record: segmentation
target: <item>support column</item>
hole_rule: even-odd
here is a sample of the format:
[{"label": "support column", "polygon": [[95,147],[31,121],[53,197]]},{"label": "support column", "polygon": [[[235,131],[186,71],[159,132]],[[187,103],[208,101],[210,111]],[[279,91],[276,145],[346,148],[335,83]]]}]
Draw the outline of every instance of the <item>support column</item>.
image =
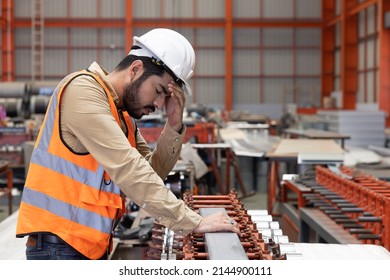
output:
[{"label": "support column", "polygon": [[358,14],[349,15],[349,11],[358,4],[358,0],[342,0],[341,29],[341,78],[342,102],[343,100],[342,109],[353,110],[356,109],[358,81]]},{"label": "support column", "polygon": [[15,73],[14,68],[15,70],[14,53],[15,50],[14,45],[14,28],[15,24],[14,17],[14,0],[2,0],[2,11],[3,23],[4,23],[2,31],[2,44],[1,48],[2,52],[2,74],[1,81],[13,81],[15,78]]},{"label": "support column", "polygon": [[322,3],[322,20],[324,24],[322,31],[322,43],[321,47],[322,57],[321,55],[322,61],[321,94],[322,99],[321,102],[323,102],[323,98],[329,96],[334,89],[335,59],[334,51],[335,45],[335,24],[328,24],[328,22],[334,18],[335,14],[335,1],[323,0]]},{"label": "support column", "polygon": [[226,18],[225,23],[225,111],[232,111],[233,95],[233,37],[233,15],[232,0],[225,0],[225,10],[226,8],[225,15]]},{"label": "support column", "polygon": [[125,51],[126,55],[130,50],[131,47],[133,43],[133,1],[131,0],[126,0],[125,5]]}]

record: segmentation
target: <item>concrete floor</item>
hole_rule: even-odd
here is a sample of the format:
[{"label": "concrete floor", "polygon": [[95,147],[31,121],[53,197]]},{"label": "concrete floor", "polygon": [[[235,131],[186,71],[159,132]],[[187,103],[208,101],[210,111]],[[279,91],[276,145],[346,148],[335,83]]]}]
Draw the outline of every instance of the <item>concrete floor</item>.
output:
[{"label": "concrete floor", "polygon": [[244,204],[244,208],[248,210],[250,210],[257,209],[255,210],[262,209],[267,209],[267,195],[268,194],[264,193],[257,192],[252,195],[245,197],[241,198],[240,201]]},{"label": "concrete floor", "polygon": [[[2,221],[9,216],[8,207],[8,198],[7,196],[4,196],[0,197],[0,222]],[[13,193],[12,208],[13,213],[18,210],[21,198],[20,193],[18,190],[14,189]]]}]

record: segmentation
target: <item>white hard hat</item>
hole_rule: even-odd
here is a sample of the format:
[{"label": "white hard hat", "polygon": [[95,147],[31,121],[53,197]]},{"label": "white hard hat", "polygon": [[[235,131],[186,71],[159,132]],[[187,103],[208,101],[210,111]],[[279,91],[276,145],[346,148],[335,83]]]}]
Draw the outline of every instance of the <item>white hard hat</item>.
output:
[{"label": "white hard hat", "polygon": [[188,94],[191,95],[191,90],[188,81],[193,75],[195,64],[195,53],[193,47],[184,36],[174,30],[162,28],[158,28],[150,31],[139,37],[135,36],[133,38],[133,45],[140,47],[140,48],[131,50],[129,54],[154,58],[156,63],[163,66],[169,74],[173,76],[178,84],[183,83]]}]

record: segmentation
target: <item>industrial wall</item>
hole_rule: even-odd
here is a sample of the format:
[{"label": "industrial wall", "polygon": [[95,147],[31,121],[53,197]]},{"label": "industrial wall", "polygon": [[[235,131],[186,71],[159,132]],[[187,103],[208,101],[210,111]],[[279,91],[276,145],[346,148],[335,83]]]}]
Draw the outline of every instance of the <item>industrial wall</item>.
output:
[{"label": "industrial wall", "polygon": [[[197,62],[195,74],[191,82],[193,89],[193,96],[187,99],[188,104],[194,103],[215,106],[224,109],[226,105],[226,93],[231,91],[232,109],[268,115],[273,118],[279,117],[288,103],[296,103],[301,107],[320,107],[322,103],[321,90],[321,45],[323,4],[321,0],[232,0],[232,42],[231,58],[227,58],[228,47],[226,45],[227,39],[226,0],[63,0],[37,1],[14,0],[15,34],[15,80],[22,81],[34,78],[45,80],[58,80],[70,72],[85,68],[93,61],[97,61],[110,72],[128,52],[126,25],[130,15],[132,22],[130,27],[132,35],[140,35],[153,27],[168,26],[184,34],[195,47]],[[359,81],[357,99],[359,103],[378,103],[378,65],[377,6],[373,5],[358,14]],[[36,1],[43,3],[44,35],[41,73],[36,73],[33,51],[34,39],[31,21]],[[340,89],[341,50],[340,45],[341,31],[340,22],[335,25],[334,87],[335,91]],[[227,88],[226,74],[232,64],[231,90]],[[341,13],[342,1],[336,0],[335,17]]]},{"label": "industrial wall", "polygon": [[[281,103],[297,102],[307,105],[320,106],[321,36],[321,27],[314,28],[300,27],[256,27],[244,26],[233,29],[233,82],[233,108],[238,110],[247,109],[255,113],[261,113],[275,105],[281,110]],[[154,20],[155,26],[138,24],[132,28],[133,35],[139,35],[167,20],[174,23],[178,21],[178,25],[173,24],[173,28],[184,34],[195,47],[197,58],[196,72],[192,82],[194,94],[189,103],[205,104],[225,108],[225,73],[226,69],[225,44],[225,26],[213,26],[212,22],[225,21],[225,0],[164,0],[132,0],[132,16],[135,21]],[[120,60],[127,52],[124,28],[100,25],[99,28],[82,26],[77,27],[45,25],[42,70],[42,80],[57,80],[70,72],[85,68],[93,61],[97,61],[109,71],[113,69]],[[233,20],[284,21],[321,21],[321,0],[233,0]],[[82,0],[51,0],[41,1],[44,5],[44,18],[47,22],[53,19],[71,21],[99,20],[108,22],[125,20],[125,0]],[[32,27],[19,24],[15,29],[15,80],[30,80],[32,75]],[[34,1],[15,0],[15,20],[27,21],[32,15]],[[204,26],[183,26],[180,22],[195,19],[204,21]]]},{"label": "industrial wall", "polygon": [[[379,85],[379,48],[378,23],[378,9],[376,5],[372,5],[358,14],[358,77],[357,103],[378,103]],[[336,24],[335,41],[335,82],[334,87],[336,91],[341,89],[340,81],[341,47],[340,49],[342,35],[341,34],[341,24],[340,22]],[[336,15],[341,14],[342,5],[341,0],[336,0]]]}]

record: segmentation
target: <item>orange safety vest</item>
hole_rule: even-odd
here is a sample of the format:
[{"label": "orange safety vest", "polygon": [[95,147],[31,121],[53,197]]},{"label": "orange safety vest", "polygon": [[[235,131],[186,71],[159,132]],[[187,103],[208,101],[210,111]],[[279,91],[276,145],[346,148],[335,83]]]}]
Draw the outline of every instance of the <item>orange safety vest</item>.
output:
[{"label": "orange safety vest", "polygon": [[[88,75],[92,77],[99,83],[106,93],[112,113],[120,127],[121,124],[117,109],[108,89],[100,78],[95,74],[84,70],[67,76],[61,83],[54,92],[32,154],[28,174],[23,191],[22,200],[20,206],[16,234],[19,238],[30,234],[49,232],[56,235],[89,259],[98,259],[111,250],[111,236],[116,220],[124,213],[124,205],[119,186],[111,181],[107,174],[90,153],[80,154],[73,153],[62,140],[60,133],[60,101],[66,87],[74,79],[82,75]],[[136,147],[136,125],[134,120],[124,111],[123,116],[125,120],[127,129],[127,137],[132,147]]]}]

